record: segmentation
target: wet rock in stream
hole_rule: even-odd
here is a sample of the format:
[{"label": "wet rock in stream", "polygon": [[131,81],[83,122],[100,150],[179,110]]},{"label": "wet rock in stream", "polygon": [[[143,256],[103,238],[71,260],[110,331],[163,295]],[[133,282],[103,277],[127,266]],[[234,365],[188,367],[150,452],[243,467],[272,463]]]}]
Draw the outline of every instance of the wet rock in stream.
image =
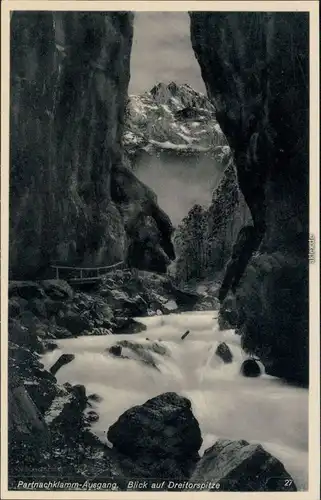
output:
[{"label": "wet rock in stream", "polygon": [[69,363],[75,359],[75,355],[71,354],[62,354],[59,358],[50,369],[50,372],[54,375],[56,374],[61,367]]},{"label": "wet rock in stream", "polygon": [[233,356],[229,347],[225,342],[223,342],[219,344],[216,349],[215,354],[219,357],[225,362],[223,363],[231,363],[233,359]]},{"label": "wet rock in stream", "polygon": [[[193,482],[204,482],[209,481],[220,485],[220,491],[227,491],[244,492],[247,491],[297,491],[294,481],[285,469],[282,463],[268,452],[259,444],[251,444],[244,440],[219,439],[214,445],[206,450],[203,456],[198,463],[190,479]],[[272,480],[278,478],[277,482]],[[216,490],[214,485],[212,490]]]},{"label": "wet rock in stream", "polygon": [[189,400],[174,393],[165,393],[147,401],[142,405],[136,406],[124,412],[114,424],[108,430],[107,437],[122,458],[121,463],[124,463],[127,472],[132,472],[133,477],[146,478],[171,478],[188,477],[191,471],[199,457],[198,452],[202,442],[199,425],[191,410],[191,404]]},{"label": "wet rock in stream", "polygon": [[240,370],[242,375],[246,377],[259,377],[261,374],[261,369],[259,363],[254,359],[248,359],[244,361],[243,362]]}]

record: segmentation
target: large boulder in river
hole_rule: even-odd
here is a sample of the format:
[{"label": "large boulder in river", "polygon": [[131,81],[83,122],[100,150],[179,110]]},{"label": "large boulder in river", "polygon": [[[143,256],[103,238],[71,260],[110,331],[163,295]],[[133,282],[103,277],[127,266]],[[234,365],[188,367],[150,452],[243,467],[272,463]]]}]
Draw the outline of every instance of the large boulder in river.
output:
[{"label": "large boulder in river", "polygon": [[146,477],[162,478],[187,478],[199,457],[198,452],[202,443],[202,439],[199,425],[192,412],[190,400],[170,391],[153,398],[141,405],[133,407],[122,414],[117,421],[108,430],[107,437],[117,451],[132,461],[132,470],[141,469],[141,474]]},{"label": "large boulder in river", "polygon": [[206,450],[203,456],[197,465],[190,479],[191,482],[204,482],[208,481],[220,484],[220,490],[241,492],[250,491],[296,491],[296,487],[293,480],[280,461],[269,453],[259,444],[251,444],[244,440],[235,441],[227,439],[220,439],[211,447]]}]

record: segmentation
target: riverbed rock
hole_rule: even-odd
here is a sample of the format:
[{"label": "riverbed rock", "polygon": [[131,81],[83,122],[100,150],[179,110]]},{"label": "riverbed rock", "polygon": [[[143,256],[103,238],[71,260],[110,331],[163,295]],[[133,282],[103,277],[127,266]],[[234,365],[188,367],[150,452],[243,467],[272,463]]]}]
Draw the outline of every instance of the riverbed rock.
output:
[{"label": "riverbed rock", "polygon": [[98,403],[102,401],[101,395],[100,397],[99,395],[95,393],[88,395],[88,400],[91,401],[95,402],[93,403]]},{"label": "riverbed rock", "polygon": [[[259,444],[251,444],[244,440],[235,441],[227,439],[219,439],[214,445],[206,450],[197,465],[189,481],[202,482],[210,481],[220,484],[220,491],[235,491],[239,492],[252,491],[297,491],[295,484],[293,480],[280,461],[269,453]],[[278,477],[278,481],[270,481],[274,479]]]},{"label": "riverbed rock", "polygon": [[118,334],[134,334],[139,333],[146,330],[148,328],[144,324],[132,318],[124,317],[115,317],[114,320],[113,333]]},{"label": "riverbed rock", "polygon": [[233,356],[229,347],[224,341],[217,346],[215,353],[218,356],[225,362],[223,363],[231,363],[233,359]]},{"label": "riverbed rock", "polygon": [[122,414],[119,418],[109,429],[107,435],[108,440],[113,444],[114,448],[131,462],[134,469],[141,468],[141,473],[149,477],[179,478],[188,476],[199,457],[198,452],[202,443],[202,439],[198,423],[191,410],[191,404],[188,399],[170,392],[162,394],[147,401],[142,405],[134,406]]},{"label": "riverbed rock", "polygon": [[243,362],[240,370],[242,375],[246,377],[257,377],[261,375],[261,370],[259,365],[257,361],[253,359],[248,359],[244,361]]},{"label": "riverbed rock", "polygon": [[[167,347],[164,346],[157,342],[140,343],[139,341],[132,341],[125,339],[117,342],[117,345],[128,348],[138,353],[144,351],[150,351],[159,354],[163,356],[169,356],[170,353]],[[148,339],[146,338],[146,340],[150,340]],[[158,340],[161,341],[161,339]]]},{"label": "riverbed rock", "polygon": [[54,364],[54,365],[51,366],[50,371],[53,375],[55,375],[61,367],[69,363],[75,359],[75,355],[73,354],[62,354]]},{"label": "riverbed rock", "polygon": [[[114,346],[113,346],[105,351],[109,352],[115,356],[119,357],[122,359],[132,359],[139,363],[142,363],[159,371],[156,360],[152,353],[157,351],[160,355],[164,353],[158,351],[151,346],[145,345],[138,342],[132,342],[127,339],[120,341]],[[123,348],[126,348],[128,355],[123,355]]]},{"label": "riverbed rock", "polygon": [[86,421],[89,422],[97,422],[99,419],[99,414],[98,416],[97,412],[90,410],[86,415]]},{"label": "riverbed rock", "polygon": [[122,347],[119,345],[114,345],[116,346],[111,346],[108,350],[109,353],[115,356],[120,357],[122,352]]}]

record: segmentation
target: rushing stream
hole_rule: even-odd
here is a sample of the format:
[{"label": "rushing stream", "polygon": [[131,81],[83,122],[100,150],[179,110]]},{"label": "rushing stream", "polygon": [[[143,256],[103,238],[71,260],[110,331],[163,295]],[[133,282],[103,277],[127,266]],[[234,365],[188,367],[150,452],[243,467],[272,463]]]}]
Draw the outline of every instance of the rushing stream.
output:
[{"label": "rushing stream", "polygon": [[[93,403],[100,418],[93,426],[93,431],[106,442],[106,432],[122,413],[131,406],[144,403],[147,399],[167,391],[174,391],[187,397],[192,401],[193,411],[199,422],[203,438],[201,453],[218,438],[245,439],[252,442],[259,442],[270,452],[282,461],[285,467],[293,477],[299,490],[307,488],[308,462],[308,390],[291,386],[265,374],[258,378],[244,378],[239,372],[241,363],[245,356],[240,347],[240,339],[233,330],[219,331],[216,318],[217,312],[207,311],[138,318],[147,326],[147,331],[134,335],[89,336],[59,341],[59,349],[43,356],[43,362],[48,369],[63,353],[75,354],[75,359],[59,370],[56,376],[60,383],[84,384],[88,394],[95,393],[103,398],[100,403]],[[127,347],[122,352],[131,359],[123,359],[112,356],[106,349],[124,339],[140,344],[142,353],[148,352],[147,361],[152,358],[159,370],[141,361],[141,356]],[[226,365],[214,352],[219,341],[225,341],[233,353],[233,362]],[[168,356],[146,350],[154,341],[168,349]],[[187,330],[191,331],[183,341],[181,336]]]}]

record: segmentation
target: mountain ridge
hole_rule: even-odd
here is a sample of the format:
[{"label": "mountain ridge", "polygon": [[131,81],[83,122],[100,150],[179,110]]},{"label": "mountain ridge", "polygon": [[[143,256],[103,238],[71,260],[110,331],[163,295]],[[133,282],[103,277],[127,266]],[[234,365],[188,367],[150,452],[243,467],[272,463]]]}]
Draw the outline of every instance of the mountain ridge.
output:
[{"label": "mountain ridge", "polygon": [[189,84],[177,84],[173,82],[167,84],[160,82],[154,86],[151,90],[139,95],[130,94],[127,105],[123,140],[125,149],[131,158],[141,151],[152,155],[160,151],[170,151],[183,155],[188,155],[206,154],[222,158],[230,154],[230,149],[217,121],[215,107],[205,95],[196,91]]}]

